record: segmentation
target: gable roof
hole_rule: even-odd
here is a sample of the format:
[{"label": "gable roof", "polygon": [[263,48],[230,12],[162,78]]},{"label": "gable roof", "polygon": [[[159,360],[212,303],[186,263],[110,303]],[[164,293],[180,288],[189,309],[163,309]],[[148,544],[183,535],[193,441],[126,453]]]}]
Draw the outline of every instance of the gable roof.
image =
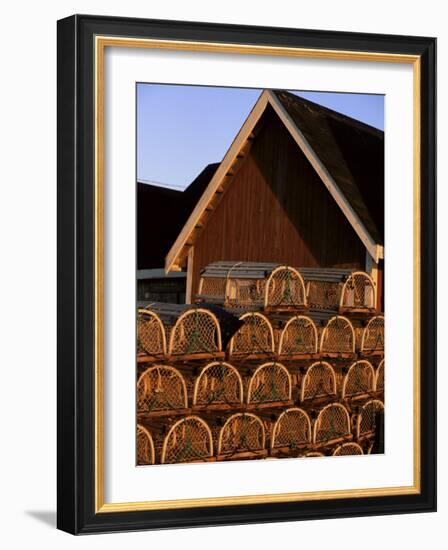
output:
[{"label": "gable roof", "polygon": [[[219,164],[215,163],[207,165],[190,185],[183,191],[176,190],[137,181],[137,221],[138,229],[137,233],[140,237],[137,242],[137,269],[151,269],[163,267],[167,253],[185,224],[197,203],[213,176]],[[151,246],[147,246],[147,239],[142,237],[146,235],[157,235],[157,238],[151,241]],[[159,230],[163,226],[163,232]]]},{"label": "gable roof", "polygon": [[[273,108],[332,196],[363,243],[366,249],[375,262],[383,257],[382,230],[383,156],[383,133],[369,126],[285,91],[264,90],[234,140],[200,199],[167,255],[165,263],[165,271],[179,270],[195,240],[196,235],[201,231],[251,146],[257,131],[257,124],[268,105]],[[380,166],[372,171],[372,165],[376,163]],[[371,160],[375,154],[375,163]]]}]

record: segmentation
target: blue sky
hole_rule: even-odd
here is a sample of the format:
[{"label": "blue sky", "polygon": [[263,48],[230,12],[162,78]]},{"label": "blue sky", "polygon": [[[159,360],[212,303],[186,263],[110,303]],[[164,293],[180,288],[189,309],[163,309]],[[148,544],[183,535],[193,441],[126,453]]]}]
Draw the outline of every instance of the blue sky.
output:
[{"label": "blue sky", "polygon": [[[198,175],[207,164],[221,160],[261,93],[260,89],[251,89],[166,85],[139,83],[137,87],[137,179],[159,183],[175,188],[183,189]],[[382,130],[384,129],[384,96],[379,95],[320,92],[304,92],[290,90],[298,95],[362,121]]]}]

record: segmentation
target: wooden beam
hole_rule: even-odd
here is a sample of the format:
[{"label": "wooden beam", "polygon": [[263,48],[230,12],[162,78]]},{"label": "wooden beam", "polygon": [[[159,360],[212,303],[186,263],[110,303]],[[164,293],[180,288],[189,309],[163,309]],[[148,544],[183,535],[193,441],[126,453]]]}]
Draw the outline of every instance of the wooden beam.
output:
[{"label": "wooden beam", "polygon": [[192,294],[193,288],[192,290],[193,280],[193,273],[194,251],[193,245],[188,252],[187,263],[187,267],[186,290],[186,304],[192,304]]}]

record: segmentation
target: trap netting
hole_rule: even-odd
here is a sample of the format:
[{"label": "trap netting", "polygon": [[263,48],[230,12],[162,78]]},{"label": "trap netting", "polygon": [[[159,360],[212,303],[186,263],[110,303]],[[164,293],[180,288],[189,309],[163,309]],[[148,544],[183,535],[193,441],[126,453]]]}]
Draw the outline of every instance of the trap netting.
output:
[{"label": "trap netting", "polygon": [[317,280],[310,280],[307,284],[307,301],[310,308],[321,310],[333,310],[337,311],[340,305],[342,286],[340,282]]},{"label": "trap netting", "polygon": [[148,430],[141,425],[137,424],[137,436],[136,445],[137,465],[149,465],[155,463],[155,453],[153,440],[151,435]]},{"label": "trap netting", "polygon": [[195,382],[193,400],[193,405],[200,405],[205,406],[223,404],[235,405],[243,402],[243,385],[241,377],[239,373],[233,366],[228,363],[222,362],[212,362],[204,367]]},{"label": "trap netting", "polygon": [[377,368],[375,380],[375,390],[378,391],[384,391],[384,358],[380,363]]},{"label": "trap netting", "polygon": [[328,363],[323,361],[319,361],[310,366],[302,380],[301,395],[301,401],[311,400],[317,398],[336,395],[336,376],[333,367]]},{"label": "trap netting", "polygon": [[340,307],[344,309],[374,309],[376,304],[375,287],[373,280],[367,273],[359,271],[357,272],[353,272],[347,279],[342,289]]},{"label": "trap netting", "polygon": [[382,421],[382,416],[384,412],[384,404],[380,400],[374,399],[365,404],[362,408],[359,414],[357,424],[357,438],[374,436],[378,427],[378,423]]},{"label": "trap netting", "polygon": [[333,353],[337,354],[344,353],[354,353],[355,349],[355,332],[350,320],[342,316],[335,316],[329,320],[327,324],[322,331],[320,347],[321,353]]},{"label": "trap netting", "polygon": [[330,442],[350,435],[350,418],[347,409],[342,405],[338,403],[334,403],[328,405],[322,409],[319,413],[314,426],[314,437],[313,439],[315,444],[325,444]]},{"label": "trap netting", "polygon": [[279,363],[271,362],[262,365],[255,370],[249,382],[247,400],[248,403],[263,403],[283,401],[287,401],[291,399],[291,394],[292,390],[291,383],[291,377],[287,369]]},{"label": "trap netting", "polygon": [[317,329],[313,321],[309,317],[299,315],[289,319],[282,331],[280,336],[278,352],[281,355],[312,354],[317,353],[318,345],[318,338]]},{"label": "trap netting", "polygon": [[145,309],[138,309],[137,326],[137,336],[138,350],[153,356],[162,355],[166,355],[166,336],[164,326],[162,322],[156,313]]},{"label": "trap netting", "polygon": [[333,453],[333,456],[341,456],[358,455],[362,455],[364,454],[361,446],[354,442],[349,442],[341,445],[336,448]]},{"label": "trap netting", "polygon": [[221,336],[219,323],[216,317],[211,311],[200,308],[194,308],[186,311],[177,319],[172,329],[170,339],[170,355],[185,355],[203,353],[208,353],[212,354],[221,351]]},{"label": "trap netting", "polygon": [[362,337],[361,350],[363,352],[384,352],[384,316],[376,316],[369,320],[367,325],[364,329]]},{"label": "trap netting", "polygon": [[185,381],[181,373],[173,367],[165,365],[155,365],[150,367],[142,373],[137,382],[137,408],[139,413],[150,413],[154,411],[181,409],[187,407],[187,393]]},{"label": "trap netting", "polygon": [[210,302],[224,303],[226,293],[227,279],[223,277],[202,277],[200,281],[198,294],[203,296]]},{"label": "trap netting", "polygon": [[229,351],[231,356],[243,356],[255,354],[272,354],[274,351],[274,333],[270,322],[263,314],[255,313],[245,313],[239,319],[245,323],[232,338],[230,344],[230,349]]},{"label": "trap netting", "polygon": [[241,308],[246,307],[262,307],[265,293],[266,283],[265,279],[247,279],[237,278],[236,276],[228,279],[225,304],[231,307]]},{"label": "trap netting", "polygon": [[218,442],[218,454],[230,454],[239,452],[256,451],[263,450],[265,446],[265,430],[262,421],[256,415],[249,413],[237,413],[228,418],[220,432]]},{"label": "trap netting", "polygon": [[279,309],[283,308],[302,307],[306,306],[306,294],[304,280],[297,270],[288,266],[279,266],[272,272],[267,281],[265,296],[265,307]]},{"label": "trap netting", "polygon": [[342,389],[342,398],[350,398],[369,393],[374,391],[375,375],[374,370],[370,362],[363,360],[353,363],[344,378]]},{"label": "trap netting", "polygon": [[307,413],[299,408],[290,408],[283,412],[276,421],[273,429],[271,443],[271,449],[287,447],[291,449],[295,449],[303,445],[311,442],[311,422]]},{"label": "trap netting", "polygon": [[178,421],[172,426],[164,440],[162,450],[161,463],[175,463],[197,461],[207,459],[213,455],[213,448],[212,435],[209,426],[200,418],[196,416],[188,416]]}]

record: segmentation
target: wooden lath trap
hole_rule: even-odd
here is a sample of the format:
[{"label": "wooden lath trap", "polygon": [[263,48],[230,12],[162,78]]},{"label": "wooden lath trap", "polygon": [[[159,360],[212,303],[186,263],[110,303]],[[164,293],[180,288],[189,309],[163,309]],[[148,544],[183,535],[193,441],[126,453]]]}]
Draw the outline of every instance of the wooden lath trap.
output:
[{"label": "wooden lath trap", "polygon": [[334,398],[337,392],[336,377],[335,371],[331,365],[323,360],[312,364],[307,370],[302,380],[301,389],[301,402],[310,402],[317,399],[321,401],[323,399]]},{"label": "wooden lath trap", "polygon": [[370,362],[365,360],[361,360],[352,364],[349,369],[343,380],[342,389],[342,399],[358,399],[367,397],[375,390],[375,372]]},{"label": "wooden lath trap", "polygon": [[357,419],[356,430],[357,441],[368,438],[372,438],[377,435],[377,431],[381,429],[381,424],[384,420],[383,416],[384,414],[384,406],[383,402],[377,399],[372,399],[363,405]]},{"label": "wooden lath trap", "polygon": [[170,429],[163,442],[161,460],[161,464],[188,462],[204,461],[210,459],[213,455],[213,443],[211,430],[206,422],[197,416],[188,416],[177,421]]},{"label": "wooden lath trap", "polygon": [[305,357],[315,355],[318,350],[318,334],[316,326],[312,319],[303,315],[298,315],[289,319],[283,329],[280,335],[278,349],[278,354],[281,359],[292,359]]},{"label": "wooden lath trap", "polygon": [[302,276],[295,268],[274,263],[238,262],[214,262],[202,270],[197,298],[198,302],[216,303],[228,308],[242,308],[256,310],[279,311],[294,311],[306,309],[306,295],[304,282]]},{"label": "wooden lath trap", "polygon": [[269,362],[260,366],[255,370],[250,379],[247,392],[247,402],[249,406],[257,407],[270,406],[274,403],[284,404],[291,402],[292,388],[291,376],[286,368],[282,364],[275,362]]},{"label": "wooden lath trap", "polygon": [[218,441],[218,459],[230,458],[235,459],[240,458],[253,458],[267,455],[265,447],[265,429],[263,423],[258,416],[251,413],[236,413],[229,417],[220,431]]},{"label": "wooden lath trap", "polygon": [[337,403],[333,403],[324,407],[319,413],[314,425],[313,443],[317,446],[324,446],[351,439],[350,418],[348,411],[342,404]]},{"label": "wooden lath trap", "polygon": [[348,277],[343,286],[341,294],[340,307],[340,314],[353,313],[371,314],[376,311],[376,293],[375,284],[372,278],[366,272],[360,271],[355,271]]},{"label": "wooden lath trap", "polygon": [[164,324],[156,313],[148,309],[139,309],[137,315],[137,345],[139,353],[154,358],[159,358],[165,356],[167,352],[167,344]]},{"label": "wooden lath trap", "polygon": [[185,381],[183,376],[176,368],[166,365],[153,365],[144,371],[140,376],[137,383],[137,410],[139,414],[149,414],[158,412],[177,411],[180,409],[186,409],[188,405],[187,400],[187,390]]},{"label": "wooden lath trap", "polygon": [[382,315],[378,315],[371,318],[362,333],[361,352],[366,355],[380,355],[384,354],[384,318]]},{"label": "wooden lath trap", "polygon": [[320,351],[322,355],[332,357],[343,356],[349,356],[355,353],[355,331],[353,326],[349,319],[343,316],[334,316],[328,321],[321,334],[320,347]]},{"label": "wooden lath trap", "polygon": [[375,378],[375,391],[380,393],[384,393],[384,375],[385,377],[384,368],[384,364],[385,366],[384,359],[383,359],[378,366],[376,371]]},{"label": "wooden lath trap", "polygon": [[243,381],[237,369],[228,363],[222,362],[212,362],[204,367],[195,381],[193,396],[193,407],[213,409],[214,408],[221,408],[234,407],[242,404],[243,400]]},{"label": "wooden lath trap", "polygon": [[310,444],[312,436],[311,422],[307,413],[303,410],[299,408],[294,407],[286,410],[279,416],[274,425],[271,438],[271,454],[288,453],[296,451]]},{"label": "wooden lath trap", "polygon": [[364,453],[361,446],[354,442],[349,442],[341,445],[336,448],[333,453],[333,456],[344,456],[363,455]]},{"label": "wooden lath trap", "polygon": [[[156,314],[163,323],[169,344],[167,356],[171,360],[214,358],[223,357],[222,348],[222,337],[220,324],[218,314],[226,319],[231,318],[237,319],[229,313],[215,307],[213,309],[194,306],[160,303],[153,303],[147,306],[146,310]],[[235,329],[239,327],[238,323]]]},{"label": "wooden lath trap", "polygon": [[298,269],[306,282],[307,302],[310,310],[318,310],[331,311],[342,314],[348,313],[371,314],[376,310],[376,293],[375,284],[371,276],[363,271],[355,271],[351,269],[327,268],[316,268],[302,267]]},{"label": "wooden lath trap", "polygon": [[233,358],[243,358],[245,359],[256,358],[260,356],[272,356],[274,353],[274,331],[268,318],[262,314],[257,312],[249,312],[240,316],[240,320],[244,323],[232,338],[229,347],[229,355]]},{"label": "wooden lath trap", "polygon": [[150,433],[144,426],[137,424],[136,451],[136,459],[138,465],[150,465],[155,464],[155,452],[154,445],[152,437]]}]

